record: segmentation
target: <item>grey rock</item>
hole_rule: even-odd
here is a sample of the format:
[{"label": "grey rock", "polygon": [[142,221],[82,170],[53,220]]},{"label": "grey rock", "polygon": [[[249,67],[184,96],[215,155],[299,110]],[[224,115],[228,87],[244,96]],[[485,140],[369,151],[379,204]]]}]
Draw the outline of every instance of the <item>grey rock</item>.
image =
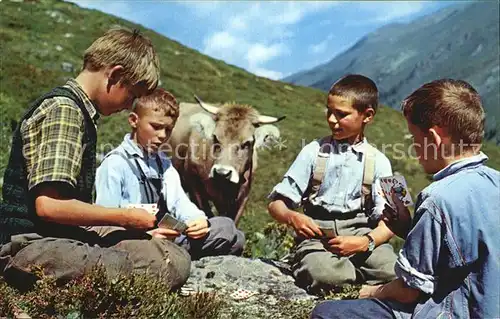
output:
[{"label": "grey rock", "polygon": [[192,262],[190,277],[183,288],[187,290],[203,292],[216,288],[223,291],[229,295],[237,290],[242,289],[263,295],[272,296],[273,298],[291,300],[310,300],[315,298],[302,289],[296,286],[294,282],[294,278],[279,268],[269,262],[258,259],[251,259],[233,256],[216,256],[214,257],[205,257]]},{"label": "grey rock", "polygon": [[[314,302],[317,298],[309,294],[304,290],[295,285],[293,277],[289,275],[287,267],[277,262],[232,256],[217,256],[213,257],[205,257],[192,262],[190,278],[181,290],[181,294],[185,294],[197,292],[216,292],[225,300],[228,305],[221,314],[221,318],[268,318],[272,310],[272,318],[284,318],[279,312],[279,302],[286,301],[300,303]],[[248,298],[238,298],[236,294],[238,290],[243,290],[251,294]]]},{"label": "grey rock", "polygon": [[63,71],[68,72],[73,72],[74,68],[73,64],[72,64],[68,62],[62,62],[61,66],[63,70]]}]

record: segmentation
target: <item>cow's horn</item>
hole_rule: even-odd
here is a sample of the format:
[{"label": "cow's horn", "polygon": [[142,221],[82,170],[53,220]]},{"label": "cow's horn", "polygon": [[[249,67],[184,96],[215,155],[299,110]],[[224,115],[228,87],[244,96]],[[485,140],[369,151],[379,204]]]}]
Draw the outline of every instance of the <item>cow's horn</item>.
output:
[{"label": "cow's horn", "polygon": [[201,107],[206,111],[210,113],[216,115],[218,111],[218,107],[214,106],[211,105],[204,102],[198,97],[195,94],[194,97]]},{"label": "cow's horn", "polygon": [[282,116],[278,118],[276,117],[261,115],[260,115],[258,119],[260,125],[261,124],[270,124],[278,122],[286,118],[286,116]]}]

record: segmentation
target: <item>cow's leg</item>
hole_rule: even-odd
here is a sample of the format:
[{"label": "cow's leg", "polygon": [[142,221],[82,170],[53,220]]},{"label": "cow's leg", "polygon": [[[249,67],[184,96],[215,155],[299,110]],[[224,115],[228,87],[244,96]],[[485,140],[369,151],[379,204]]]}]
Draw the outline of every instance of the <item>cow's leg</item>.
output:
[{"label": "cow's leg", "polygon": [[205,189],[205,187],[202,183],[201,179],[197,175],[192,175],[186,179],[186,186],[185,191],[189,194],[191,201],[209,217],[214,217],[208,200],[208,194]]}]

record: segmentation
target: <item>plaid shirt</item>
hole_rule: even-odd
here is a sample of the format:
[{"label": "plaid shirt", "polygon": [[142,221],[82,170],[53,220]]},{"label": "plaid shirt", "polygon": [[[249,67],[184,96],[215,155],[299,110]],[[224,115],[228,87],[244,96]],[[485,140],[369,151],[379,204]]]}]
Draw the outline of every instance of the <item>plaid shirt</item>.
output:
[{"label": "plaid shirt", "polygon": [[[21,133],[23,141],[23,153],[26,160],[26,167],[28,174],[28,188],[31,189],[40,183],[49,181],[66,182],[75,188],[82,163],[83,149],[83,139],[85,128],[84,116],[81,109],[71,99],[64,97],[56,97],[44,100],[31,117],[23,122],[21,126]],[[99,116],[96,108],[84,91],[74,79],[70,79],[65,85],[82,100],[95,125]]]}]

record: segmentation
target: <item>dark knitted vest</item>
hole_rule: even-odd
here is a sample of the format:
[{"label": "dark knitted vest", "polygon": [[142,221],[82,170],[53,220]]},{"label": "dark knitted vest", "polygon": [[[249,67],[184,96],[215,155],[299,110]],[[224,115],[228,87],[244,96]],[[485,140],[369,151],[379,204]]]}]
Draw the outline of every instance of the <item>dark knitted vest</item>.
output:
[{"label": "dark knitted vest", "polygon": [[23,144],[20,130],[22,122],[31,117],[34,112],[42,103],[46,99],[58,96],[64,96],[74,101],[82,111],[85,119],[85,130],[83,140],[83,158],[81,168],[72,197],[88,203],[92,203],[96,166],[96,148],[97,138],[95,126],[82,100],[68,88],[62,87],[57,87],[34,102],[21,119],[13,135],[12,146],[8,164],[4,175],[3,194],[3,203],[0,203],[0,244],[9,242],[12,235],[32,232],[47,233],[47,230],[59,228],[63,226],[42,222],[37,216],[34,205],[34,199],[28,191],[27,169],[25,159],[23,155]]}]

